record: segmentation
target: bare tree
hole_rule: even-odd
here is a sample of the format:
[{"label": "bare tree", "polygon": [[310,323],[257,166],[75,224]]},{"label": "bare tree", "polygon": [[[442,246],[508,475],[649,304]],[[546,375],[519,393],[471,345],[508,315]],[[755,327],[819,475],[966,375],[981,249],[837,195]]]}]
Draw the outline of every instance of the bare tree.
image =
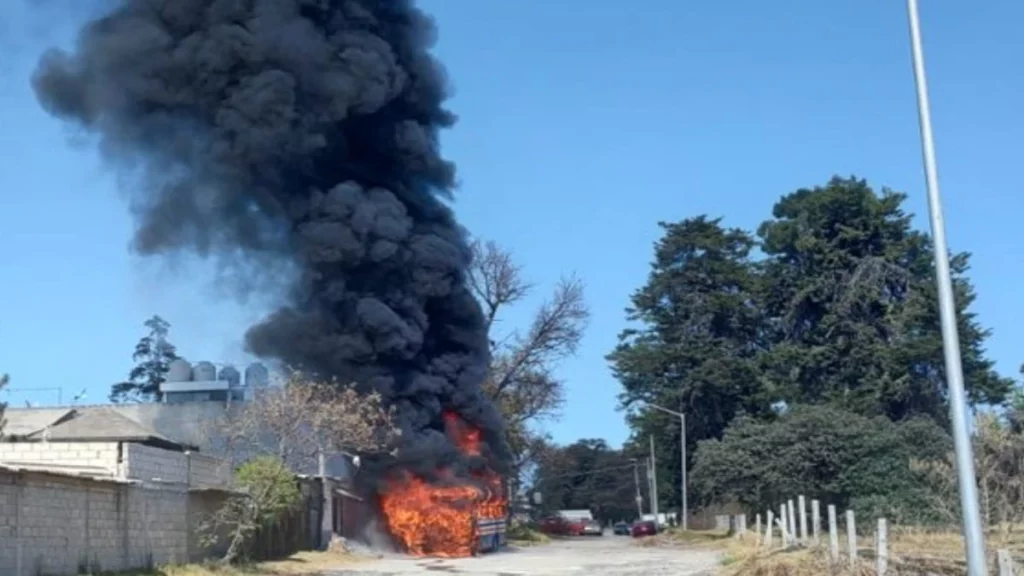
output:
[{"label": "bare tree", "polygon": [[289,371],[278,385],[259,390],[254,398],[234,407],[219,421],[213,424],[210,432],[224,443],[223,448],[239,467],[235,474],[235,484],[243,493],[231,497],[202,523],[200,533],[205,543],[210,545],[227,536],[229,546],[223,560],[228,563],[243,560],[253,537],[262,529],[275,523],[296,505],[299,495],[294,473],[312,469],[318,454],[379,454],[393,451],[400,431],[395,422],[394,408],[385,408],[379,393],[362,393],[353,386],[312,380],[299,371]]},{"label": "bare tree", "polygon": [[573,355],[577,350],[589,318],[582,281],[573,275],[563,278],[556,287],[552,296],[538,308],[528,329],[524,332],[513,330],[501,336],[497,334],[496,325],[503,310],[519,303],[530,294],[532,286],[523,279],[521,269],[514,261],[510,253],[493,242],[473,243],[474,259],[471,276],[471,288],[483,309],[491,339],[492,359],[490,374],[485,390],[503,411],[508,429],[510,446],[517,459],[517,467],[521,467],[532,454],[531,446],[538,445],[529,428],[531,422],[557,416],[564,399],[564,383],[554,374],[559,362]]},{"label": "bare tree", "polygon": [[[1015,415],[1005,419],[990,413],[981,413],[976,418],[973,442],[976,475],[980,491],[980,502],[985,524],[990,527],[1000,526],[1007,534],[1024,520],[1024,431],[1017,424]],[[957,523],[959,516],[954,454],[949,454],[945,459],[937,461],[913,462],[912,466],[923,474],[923,478],[927,483],[932,510],[940,517],[952,523]]]},{"label": "bare tree", "polygon": [[280,385],[258,390],[255,397],[231,410],[217,426],[229,452],[237,460],[246,460],[254,455],[269,454],[276,456],[293,470],[310,470],[319,453],[356,455],[391,451],[400,432],[394,420],[394,408],[384,408],[381,396],[377,392],[361,393],[353,386],[311,380],[299,371],[289,371]]}]

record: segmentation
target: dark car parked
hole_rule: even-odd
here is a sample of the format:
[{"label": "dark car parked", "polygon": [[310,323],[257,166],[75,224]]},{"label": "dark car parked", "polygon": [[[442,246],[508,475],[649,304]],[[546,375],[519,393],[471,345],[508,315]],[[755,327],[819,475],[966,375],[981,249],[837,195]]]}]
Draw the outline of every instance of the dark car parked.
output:
[{"label": "dark car parked", "polygon": [[658,531],[657,526],[654,521],[643,521],[633,524],[631,531],[631,536],[635,538],[656,535]]},{"label": "dark car parked", "polygon": [[613,534],[618,535],[629,536],[631,533],[631,526],[625,522],[616,523],[613,527]]}]

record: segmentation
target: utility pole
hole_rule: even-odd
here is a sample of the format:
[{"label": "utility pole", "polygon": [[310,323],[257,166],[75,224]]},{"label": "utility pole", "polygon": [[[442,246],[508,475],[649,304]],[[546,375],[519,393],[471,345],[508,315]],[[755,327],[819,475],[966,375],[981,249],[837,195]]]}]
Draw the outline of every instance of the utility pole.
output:
[{"label": "utility pole", "polygon": [[318,476],[321,482],[321,490],[322,508],[320,534],[320,542],[321,550],[325,550],[329,547],[333,534],[333,521],[334,517],[333,502],[333,490],[329,483],[327,476],[326,456],[323,450],[317,449]]},{"label": "utility pole", "polygon": [[636,494],[635,498],[638,512],[638,522],[642,517],[642,498],[640,486],[638,466],[638,461],[633,458],[633,467],[635,488]]},{"label": "utility pole", "polygon": [[655,453],[655,445],[654,436],[650,435],[650,460],[651,472],[650,476],[651,488],[651,493],[650,497],[652,514],[654,515],[654,520],[657,524],[659,521],[659,503],[657,485],[656,458]]},{"label": "utility pole", "polygon": [[651,403],[646,403],[649,407],[680,418],[680,427],[681,481],[680,489],[681,505],[681,525],[684,531],[688,529],[688,504],[687,495],[688,489],[687,466],[687,442],[686,417],[684,413],[668,409]]},{"label": "utility pole", "polygon": [[681,431],[681,439],[680,443],[681,451],[681,512],[680,525],[684,531],[688,530],[687,474],[687,450],[686,421],[685,414],[680,414],[681,424],[680,433]]},{"label": "utility pole", "polygon": [[921,140],[933,245],[945,366],[958,477],[959,492],[968,571],[969,576],[987,576],[988,568],[985,553],[985,542],[980,513],[971,442],[969,435],[960,346],[957,324],[955,302],[950,272],[933,137],[917,0],[906,0],[910,27],[912,59],[915,80]]}]

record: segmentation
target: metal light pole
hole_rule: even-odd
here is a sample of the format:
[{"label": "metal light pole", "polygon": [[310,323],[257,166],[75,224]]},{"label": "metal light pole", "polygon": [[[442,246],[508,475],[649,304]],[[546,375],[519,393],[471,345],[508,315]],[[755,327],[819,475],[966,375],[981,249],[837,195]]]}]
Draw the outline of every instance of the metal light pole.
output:
[{"label": "metal light pole", "polygon": [[687,448],[686,417],[683,413],[668,409],[658,405],[647,403],[646,405],[655,409],[680,418],[681,424],[681,438],[680,442],[681,452],[681,526],[684,531],[688,529],[687,474],[686,462],[687,458]]},{"label": "metal light pole", "polygon": [[969,433],[955,304],[948,258],[931,122],[929,101],[918,12],[917,0],[907,0],[913,62],[921,138],[933,243],[947,384],[949,390],[950,414],[953,430],[964,535],[969,576],[987,576],[988,572],[971,443]]},{"label": "metal light pole", "polygon": [[649,477],[651,486],[650,502],[651,500],[651,512],[654,517],[655,524],[659,524],[659,504],[656,466],[655,447],[654,436],[650,435],[650,473]]}]

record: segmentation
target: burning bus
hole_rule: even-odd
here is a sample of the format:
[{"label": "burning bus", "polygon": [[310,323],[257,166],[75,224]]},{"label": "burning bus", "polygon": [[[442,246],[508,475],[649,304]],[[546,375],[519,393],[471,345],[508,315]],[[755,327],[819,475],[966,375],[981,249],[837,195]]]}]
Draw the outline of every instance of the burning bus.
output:
[{"label": "burning bus", "polygon": [[[379,495],[380,509],[388,532],[406,552],[418,556],[463,557],[496,550],[505,545],[508,513],[508,502],[504,485],[500,475],[487,466],[474,471],[469,478],[458,478],[445,469],[437,471],[438,481],[431,482],[407,472],[398,473],[382,486]],[[472,457],[481,455],[480,431],[469,425],[452,411],[444,414],[447,435],[456,445],[464,456]]]}]

